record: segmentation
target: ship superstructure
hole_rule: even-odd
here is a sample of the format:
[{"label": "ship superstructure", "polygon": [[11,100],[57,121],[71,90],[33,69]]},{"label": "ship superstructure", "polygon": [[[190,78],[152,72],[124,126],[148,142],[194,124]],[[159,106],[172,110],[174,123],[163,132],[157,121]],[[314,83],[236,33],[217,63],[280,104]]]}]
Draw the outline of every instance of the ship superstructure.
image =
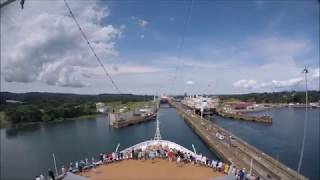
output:
[{"label": "ship superstructure", "polygon": [[213,97],[198,95],[194,95],[190,96],[187,96],[181,101],[184,105],[193,110],[197,113],[200,114],[201,112],[202,111],[204,115],[209,114],[213,114],[216,110],[219,104],[219,98],[215,96]]}]

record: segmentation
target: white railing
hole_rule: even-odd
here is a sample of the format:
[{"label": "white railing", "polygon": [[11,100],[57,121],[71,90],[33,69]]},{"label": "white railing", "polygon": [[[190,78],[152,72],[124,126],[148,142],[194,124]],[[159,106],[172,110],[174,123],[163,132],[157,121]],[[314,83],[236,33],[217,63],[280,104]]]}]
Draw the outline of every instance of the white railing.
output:
[{"label": "white railing", "polygon": [[189,153],[193,156],[198,156],[197,154],[190,150],[180,145],[170,141],[166,140],[149,140],[137,144],[133,146],[127,148],[121,151],[122,152],[127,152],[132,150],[133,149],[146,149],[148,146],[153,145],[161,145],[163,147],[168,146],[169,149],[175,149],[180,151],[184,153]]}]

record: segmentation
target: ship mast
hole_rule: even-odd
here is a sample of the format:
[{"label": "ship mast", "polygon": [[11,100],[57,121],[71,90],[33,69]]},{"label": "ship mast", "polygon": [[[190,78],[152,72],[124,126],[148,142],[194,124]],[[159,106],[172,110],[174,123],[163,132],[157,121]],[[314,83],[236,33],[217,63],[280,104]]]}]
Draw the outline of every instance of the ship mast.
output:
[{"label": "ship mast", "polygon": [[158,116],[159,118],[159,113],[157,113],[156,122],[156,130],[154,138],[154,140],[161,140],[161,136],[160,132],[159,121]]}]

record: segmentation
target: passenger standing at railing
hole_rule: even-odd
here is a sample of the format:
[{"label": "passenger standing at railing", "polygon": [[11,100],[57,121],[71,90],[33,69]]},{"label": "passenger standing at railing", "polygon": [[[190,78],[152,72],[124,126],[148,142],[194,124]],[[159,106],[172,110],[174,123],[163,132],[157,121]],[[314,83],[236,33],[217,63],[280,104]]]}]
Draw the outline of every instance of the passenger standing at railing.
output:
[{"label": "passenger standing at railing", "polygon": [[70,161],[69,170],[70,171],[72,171],[73,167],[73,163],[71,162]]},{"label": "passenger standing at railing", "polygon": [[48,174],[51,180],[55,180],[54,172],[50,169],[48,170]]},{"label": "passenger standing at railing", "polygon": [[95,161],[93,156],[92,159],[91,159],[93,167],[95,168]]},{"label": "passenger standing at railing", "polygon": [[100,152],[100,160],[103,162],[104,161],[103,156],[102,152],[101,154]]},{"label": "passenger standing at railing", "polygon": [[222,170],[223,164],[221,161],[218,163],[218,169],[220,173]]},{"label": "passenger standing at railing", "polygon": [[173,152],[170,150],[168,154],[169,160],[172,161],[173,159]]},{"label": "passenger standing at railing", "polygon": [[150,157],[153,161],[155,157],[155,153],[152,149],[149,154]]},{"label": "passenger standing at railing", "polygon": [[82,173],[83,169],[83,163],[80,162],[79,166],[79,170],[80,174]]},{"label": "passenger standing at railing", "polygon": [[131,159],[135,158],[134,157],[134,149],[132,149],[131,154]]},{"label": "passenger standing at railing", "polygon": [[205,156],[202,156],[201,161],[203,165],[206,165],[207,159]]},{"label": "passenger standing at railing", "polygon": [[88,158],[85,158],[85,166],[88,166],[89,164]]},{"label": "passenger standing at railing", "polygon": [[123,160],[123,156],[124,158],[123,153],[123,152],[120,152],[120,159]]},{"label": "passenger standing at railing", "polygon": [[178,166],[180,164],[180,160],[181,160],[179,155],[178,154],[177,161]]},{"label": "passenger standing at railing", "polygon": [[64,166],[63,165],[61,169],[62,173],[63,177],[66,173],[66,171],[64,167]]},{"label": "passenger standing at railing", "polygon": [[207,159],[206,161],[206,165],[209,167],[211,167],[211,160]]},{"label": "passenger standing at railing", "polygon": [[226,162],[224,165],[224,173],[227,174],[228,174],[229,166]]},{"label": "passenger standing at railing", "polygon": [[231,174],[235,175],[236,177],[236,167],[234,166],[232,166]]},{"label": "passenger standing at railing", "polygon": [[238,173],[237,179],[240,180],[244,180],[245,174],[243,170],[240,170]]},{"label": "passenger standing at railing", "polygon": [[216,171],[216,166],[217,162],[214,160],[212,160],[211,165],[214,171]]}]

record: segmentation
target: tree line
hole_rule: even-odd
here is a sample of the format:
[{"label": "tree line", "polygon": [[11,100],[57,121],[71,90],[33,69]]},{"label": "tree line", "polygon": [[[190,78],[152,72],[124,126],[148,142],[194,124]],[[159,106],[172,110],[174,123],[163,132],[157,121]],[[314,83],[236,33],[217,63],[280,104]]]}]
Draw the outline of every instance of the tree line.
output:
[{"label": "tree line", "polygon": [[[88,95],[69,94],[51,93],[20,93],[0,92],[1,99],[0,111],[4,112],[6,120],[13,124],[23,123],[38,122],[48,122],[58,120],[64,120],[69,118],[73,118],[86,115],[92,115],[97,114],[96,107],[96,102],[113,102],[117,101],[122,103],[151,100],[154,97],[141,95],[123,94],[110,94]],[[14,103],[11,101],[14,100]]]},{"label": "tree line", "polygon": [[[275,92],[255,93],[244,94],[230,95],[219,95],[220,99],[222,100],[226,100],[231,98],[238,99],[243,101],[247,101],[259,103],[305,103],[306,95],[305,97],[305,92],[299,91],[284,91],[282,92]],[[320,91],[310,91],[309,90],[308,95],[309,102],[318,102],[320,99]]]}]

